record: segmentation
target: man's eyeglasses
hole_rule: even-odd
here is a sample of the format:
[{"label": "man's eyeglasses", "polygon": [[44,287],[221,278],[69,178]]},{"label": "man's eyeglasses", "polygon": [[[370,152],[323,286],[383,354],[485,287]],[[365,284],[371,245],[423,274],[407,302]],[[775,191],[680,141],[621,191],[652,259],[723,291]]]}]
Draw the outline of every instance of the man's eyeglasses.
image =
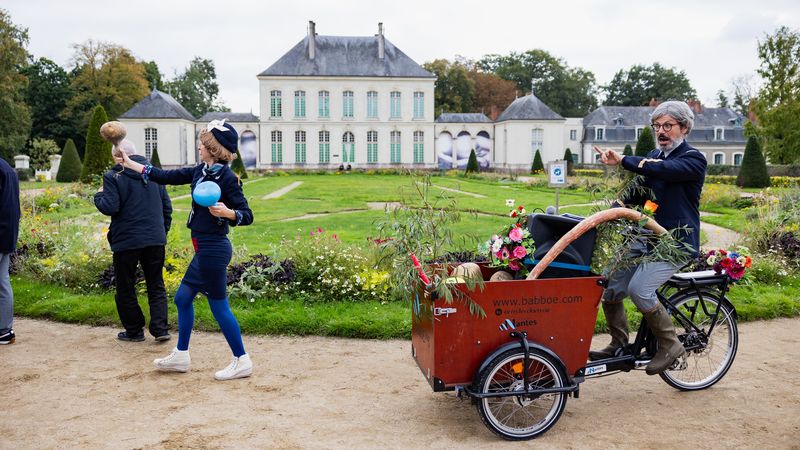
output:
[{"label": "man's eyeglasses", "polygon": [[666,123],[662,124],[654,123],[650,125],[654,131],[658,131],[663,128],[664,132],[669,132],[675,126],[680,124],[674,123]]}]

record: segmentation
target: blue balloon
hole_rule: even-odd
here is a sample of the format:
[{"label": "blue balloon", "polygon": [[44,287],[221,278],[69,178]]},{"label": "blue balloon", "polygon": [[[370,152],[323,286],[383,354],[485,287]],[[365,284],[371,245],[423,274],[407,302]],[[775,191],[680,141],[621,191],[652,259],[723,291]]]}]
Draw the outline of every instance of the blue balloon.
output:
[{"label": "blue balloon", "polygon": [[207,207],[215,205],[220,200],[221,192],[219,185],[212,181],[204,181],[197,184],[192,194],[194,201],[201,206]]}]

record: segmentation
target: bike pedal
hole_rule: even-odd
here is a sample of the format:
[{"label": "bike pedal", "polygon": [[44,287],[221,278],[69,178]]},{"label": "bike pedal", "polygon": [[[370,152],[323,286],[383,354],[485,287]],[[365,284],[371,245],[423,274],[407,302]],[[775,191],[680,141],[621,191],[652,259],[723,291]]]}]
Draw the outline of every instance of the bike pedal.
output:
[{"label": "bike pedal", "polygon": [[688,364],[685,357],[684,358],[683,356],[676,359],[669,368],[668,370],[686,370],[688,366]]}]

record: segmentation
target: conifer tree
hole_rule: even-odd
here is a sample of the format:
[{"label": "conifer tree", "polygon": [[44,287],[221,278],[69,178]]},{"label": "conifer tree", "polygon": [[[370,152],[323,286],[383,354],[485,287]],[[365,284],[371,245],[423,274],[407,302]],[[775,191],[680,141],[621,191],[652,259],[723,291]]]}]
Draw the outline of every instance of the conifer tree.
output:
[{"label": "conifer tree", "polygon": [[754,136],[750,136],[747,142],[741,166],[736,182],[739,187],[753,187],[758,188],[769,187],[771,183],[767,170],[766,162],[762,152],[759,140]]},{"label": "conifer tree", "polygon": [[153,151],[152,156],[151,154],[150,162],[152,166],[160,169],[162,168],[157,148],[156,147]]},{"label": "conifer tree", "polygon": [[246,170],[243,163],[241,155],[237,148],[236,152],[237,158],[231,162],[231,168],[242,180],[248,177]]},{"label": "conifer tree", "polygon": [[531,168],[531,172],[532,174],[541,173],[544,171],[544,167],[540,153],[540,152],[537,148]]},{"label": "conifer tree", "polygon": [[110,167],[112,166],[113,160],[111,152],[112,145],[101,138],[99,131],[102,124],[108,121],[108,118],[104,108],[100,104],[94,108],[92,118],[88,127],[86,137],[86,146],[84,154],[84,159],[80,178],[81,182],[88,183],[92,181],[94,176],[101,175]]},{"label": "conifer tree", "polygon": [[643,129],[641,134],[638,139],[635,149],[635,156],[645,156],[651,151],[655,148],[655,139],[651,128],[648,126]]},{"label": "conifer tree", "polygon": [[465,174],[474,173],[479,173],[479,167],[476,154],[473,148],[469,157],[465,172]]},{"label": "conifer tree", "polygon": [[631,146],[630,144],[626,144],[623,153],[624,156],[631,156],[633,155],[633,151]]},{"label": "conifer tree", "polygon": [[72,139],[67,139],[62,153],[62,157],[56,177],[56,182],[72,182],[77,181],[80,177],[82,169],[82,164],[75,145]]},{"label": "conifer tree", "polygon": [[573,156],[570,149],[566,148],[563,159],[567,162],[567,175],[572,176],[575,174]]}]

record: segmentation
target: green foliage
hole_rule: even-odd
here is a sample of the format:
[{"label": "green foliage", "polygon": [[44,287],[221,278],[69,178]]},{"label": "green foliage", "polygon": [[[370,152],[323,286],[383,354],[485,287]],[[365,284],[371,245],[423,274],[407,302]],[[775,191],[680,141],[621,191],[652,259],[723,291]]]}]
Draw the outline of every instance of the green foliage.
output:
[{"label": "green foliage", "polygon": [[567,162],[567,173],[570,177],[575,175],[574,162],[572,153],[570,149],[566,148],[563,159]]},{"label": "green foliage", "polygon": [[544,167],[539,149],[537,149],[535,153],[531,168],[531,174],[536,174],[544,172]]},{"label": "green foliage", "polygon": [[64,147],[61,160],[56,178],[56,181],[61,182],[72,182],[79,180],[82,169],[82,164],[77,152],[75,145],[72,139],[68,139]]},{"label": "green foliage", "polygon": [[20,182],[27,181],[31,178],[32,174],[32,170],[30,169],[15,169],[18,179]]},{"label": "green foliage", "polygon": [[73,59],[75,66],[71,86],[75,94],[69,101],[66,113],[76,119],[80,128],[87,125],[90,120],[90,113],[95,105],[101,105],[110,117],[116,118],[129,109],[148,94],[148,82],[145,76],[145,69],[135,58],[129,49],[110,43],[91,40],[73,46],[75,52]]},{"label": "green foliage", "polygon": [[762,153],[759,141],[755,136],[750,136],[747,142],[741,166],[736,182],[737,186],[745,187],[760,188],[770,186],[770,178],[767,172],[766,162]]},{"label": "green foliage", "polygon": [[734,186],[720,184],[706,183],[703,187],[700,202],[701,209],[706,209],[710,207],[727,207],[734,206],[735,202],[740,198],[741,191],[742,190]]},{"label": "green foliage", "polygon": [[39,138],[52,139],[61,144],[76,132],[76,125],[71,118],[63,114],[73,94],[70,85],[70,78],[66,71],[54,62],[46,58],[40,58],[23,70],[29,81],[25,100],[30,108],[32,118],[31,139]]},{"label": "green foliage", "polygon": [[15,25],[6,10],[0,8],[0,124],[0,156],[13,165],[13,157],[21,151],[30,134],[31,126],[31,117],[30,110],[25,101],[25,96],[28,84],[28,80],[21,71],[28,65],[29,55],[26,49],[28,38],[27,29]]},{"label": "green foliage", "polygon": [[533,92],[539,99],[560,115],[568,117],[582,117],[597,108],[596,83],[594,74],[590,71],[577,67],[569,67],[563,59],[554,56],[543,50],[535,49],[520,53],[512,52],[508,55],[489,54],[480,59],[476,64],[478,68],[486,72],[494,73],[504,79],[514,81],[520,92]]},{"label": "green foliage", "polygon": [[49,170],[50,166],[49,156],[59,154],[59,149],[55,141],[49,139],[35,138],[25,150],[24,153],[30,157],[30,165],[33,170]]},{"label": "green foliage", "polygon": [[653,132],[651,127],[645,126],[637,141],[635,149],[635,156],[645,156],[651,151],[655,148],[655,140]]},{"label": "green foliage", "polygon": [[673,100],[685,100],[696,98],[697,94],[688,79],[684,71],[679,71],[675,68],[666,68],[655,62],[652,66],[635,65],[627,70],[621,70],[616,73],[610,83],[602,88],[607,94],[604,104],[608,106],[647,106],[652,99],[659,101]]},{"label": "green foliage", "polygon": [[240,179],[246,179],[248,176],[246,169],[244,166],[241,156],[238,150],[236,152],[237,158],[231,162],[231,170],[238,175],[239,175]]},{"label": "green foliage", "polygon": [[758,44],[758,54],[761,64],[758,73],[765,82],[754,105],[754,110],[758,118],[758,134],[764,138],[765,147],[764,151],[770,162],[778,164],[788,164],[800,161],[800,129],[796,126],[800,115],[800,32],[782,26]]},{"label": "green foliage", "polygon": [[477,173],[480,171],[475,151],[472,149],[469,157],[465,172],[465,174],[473,173]]},{"label": "green foliage", "polygon": [[150,160],[151,165],[157,168],[162,168],[160,161],[160,159],[157,148],[155,148],[152,153],[151,158],[151,162]]},{"label": "green foliage", "polygon": [[623,151],[623,155],[626,156],[631,156],[633,155],[633,151],[631,145],[627,143]]},{"label": "green foliage", "polygon": [[216,72],[213,60],[195,57],[190,62],[184,73],[178,75],[172,80],[165,83],[165,87],[177,101],[187,109],[194,117],[198,118],[210,111],[229,111],[218,99],[219,88],[216,78]]},{"label": "green foliage", "polygon": [[464,64],[457,62],[451,62],[445,59],[437,59],[433,61],[423,64],[423,68],[436,75],[434,95],[435,113],[437,117],[444,112],[457,113],[471,112],[474,106],[476,93],[475,84],[470,77]]},{"label": "green foliage", "polygon": [[163,85],[162,75],[155,61],[151,61],[147,62],[142,62],[142,66],[143,66],[148,84],[150,90],[157,90],[162,91],[164,86]]},{"label": "green foliage", "polygon": [[109,120],[104,109],[100,104],[94,108],[91,121],[87,130],[86,139],[86,149],[80,179],[83,183],[91,183],[93,180],[93,176],[101,176],[108,168],[112,166],[113,160],[111,152],[112,145],[101,138],[99,131],[102,124]]}]

